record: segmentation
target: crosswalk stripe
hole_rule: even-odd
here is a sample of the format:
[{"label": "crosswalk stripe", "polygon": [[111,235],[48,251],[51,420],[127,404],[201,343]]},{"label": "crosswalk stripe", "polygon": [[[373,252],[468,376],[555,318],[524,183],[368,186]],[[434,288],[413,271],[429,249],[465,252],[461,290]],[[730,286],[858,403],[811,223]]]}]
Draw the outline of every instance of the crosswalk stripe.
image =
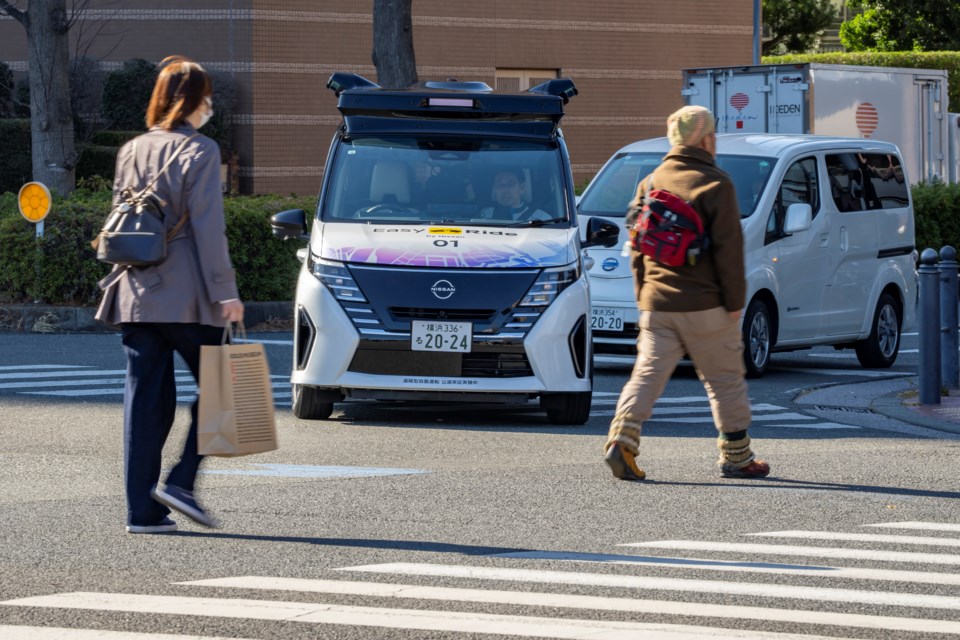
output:
[{"label": "crosswalk stripe", "polygon": [[435,600],[439,601],[505,604],[654,614],[786,622],[919,632],[944,633],[959,633],[956,622],[948,621],[756,607],[609,597],[605,597],[552,593],[434,587],[400,584],[249,576],[181,582],[177,584],[216,587],[365,596],[387,598]]},{"label": "crosswalk stripe", "polygon": [[78,371],[74,370],[68,371],[33,371],[26,373],[0,373],[0,379],[7,379],[9,380],[16,379],[53,378],[70,377],[80,377],[94,375],[101,376],[126,375],[126,369],[99,370],[93,369]]},{"label": "crosswalk stripe", "polygon": [[862,526],[875,527],[880,527],[906,529],[926,530],[935,531],[945,531],[960,532],[960,524],[923,522],[897,522],[895,523],[886,523],[868,524]]},{"label": "crosswalk stripe", "polygon": [[775,537],[799,539],[808,539],[884,543],[952,547],[960,547],[960,539],[919,536],[908,536],[873,534],[865,534],[838,532],[810,531],[781,531],[777,532],[770,532],[750,533],[745,535],[760,537]]},{"label": "crosswalk stripe", "polygon": [[387,628],[495,634],[529,637],[588,640],[636,640],[638,632],[645,632],[644,638],[652,640],[702,640],[712,638],[752,638],[758,640],[824,640],[828,637],[802,634],[763,632],[669,624],[606,621],[412,609],[398,609],[299,602],[125,594],[75,592],[33,597],[0,602],[4,605],[216,617]]},{"label": "crosswalk stripe", "polygon": [[718,552],[729,552],[754,554],[832,558],[837,559],[852,559],[885,562],[902,562],[953,565],[960,565],[960,555],[935,554],[925,553],[836,548],[828,547],[805,547],[801,546],[736,543],[666,540],[622,544],[618,546]]},{"label": "crosswalk stripe", "polygon": [[960,586],[960,574],[828,566],[819,566],[779,563],[730,561],[713,559],[668,557],[545,551],[528,551],[494,554],[489,557],[573,562],[674,568],[744,573],[760,573],[862,580],[888,581]]},{"label": "crosswalk stripe", "polygon": [[777,366],[777,371],[784,371],[818,375],[835,376],[848,376],[850,375],[862,377],[885,378],[907,377],[913,375],[917,375],[915,373],[890,371],[876,371],[861,369],[850,370],[791,367],[781,367]]},{"label": "crosswalk stripe", "polygon": [[30,365],[12,365],[0,366],[0,371],[32,370],[37,369],[67,369],[88,368],[90,365],[49,365],[34,364]]},{"label": "crosswalk stripe", "polygon": [[0,625],[0,637],[4,640],[240,640],[216,636],[206,636],[156,633],[69,628],[28,626]]},{"label": "crosswalk stripe", "polygon": [[[124,378],[94,378],[86,380],[71,380],[14,382],[0,383],[0,389],[43,388],[71,387],[76,386],[113,385],[122,385],[126,382]],[[178,376],[174,378],[178,382],[184,382],[193,381],[192,376]]]},{"label": "crosswalk stripe", "polygon": [[462,565],[443,565],[420,563],[388,563],[384,564],[344,567],[336,570],[372,573],[462,578],[555,584],[582,585],[669,591],[708,593],[731,595],[745,595],[763,598],[789,598],[801,600],[836,602],[953,610],[960,610],[960,597],[815,587],[749,582],[738,582],[672,578],[583,573],[548,570],[516,569]]}]

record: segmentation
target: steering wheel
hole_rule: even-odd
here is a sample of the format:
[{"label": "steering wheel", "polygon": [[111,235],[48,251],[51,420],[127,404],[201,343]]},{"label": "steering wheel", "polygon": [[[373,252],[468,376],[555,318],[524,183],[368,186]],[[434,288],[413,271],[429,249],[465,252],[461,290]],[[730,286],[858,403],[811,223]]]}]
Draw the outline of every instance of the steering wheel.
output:
[{"label": "steering wheel", "polygon": [[361,211],[365,215],[376,213],[382,211],[389,211],[401,213],[413,213],[413,209],[401,205],[396,203],[389,203],[385,202],[376,204]]}]

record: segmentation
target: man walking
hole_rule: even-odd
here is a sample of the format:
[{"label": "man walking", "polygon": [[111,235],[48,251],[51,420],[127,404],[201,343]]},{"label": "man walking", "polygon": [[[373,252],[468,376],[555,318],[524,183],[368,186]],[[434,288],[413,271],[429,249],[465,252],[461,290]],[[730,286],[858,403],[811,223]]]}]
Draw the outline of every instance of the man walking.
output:
[{"label": "man walking", "polygon": [[684,352],[690,357],[707,393],[717,431],[721,477],[758,478],[769,475],[769,464],[755,458],[747,431],[752,419],[743,361],[739,318],[745,303],[746,287],[742,236],[738,203],[731,179],[715,165],[716,139],[713,115],[704,107],[686,106],[671,115],[667,122],[667,135],[672,147],[656,170],[638,185],[626,222],[630,229],[642,208],[644,196],[653,188],[668,191],[690,203],[701,217],[710,241],[708,249],[694,265],[667,266],[633,250],[632,262],[638,306],[641,311],[637,361],[630,378],[621,392],[605,446],[605,460],[617,479],[643,481],[646,473],[636,465],[641,430]]}]

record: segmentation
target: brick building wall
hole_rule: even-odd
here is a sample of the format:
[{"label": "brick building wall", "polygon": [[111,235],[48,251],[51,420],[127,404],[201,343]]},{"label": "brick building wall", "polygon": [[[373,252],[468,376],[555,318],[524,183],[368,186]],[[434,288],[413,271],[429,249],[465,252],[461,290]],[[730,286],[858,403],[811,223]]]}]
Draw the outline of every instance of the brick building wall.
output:
[{"label": "brick building wall", "polygon": [[[644,0],[488,0],[413,0],[414,40],[419,79],[482,80],[495,87],[498,76],[554,74],[573,78],[581,94],[569,103],[563,124],[578,183],[590,178],[615,149],[633,140],[662,135],[666,116],[680,104],[681,69],[688,67],[748,64],[752,61],[752,0],[673,0],[669,3]],[[372,0],[169,0],[161,4],[144,0],[91,0],[83,31],[74,28],[73,40],[109,71],[133,56],[155,61],[175,52],[190,56],[209,69],[232,74],[238,87],[234,145],[239,157],[242,192],[317,193],[331,134],[339,122],[334,96],[324,85],[333,71],[350,71],[377,80],[372,61]],[[21,73],[26,71],[26,43],[22,28],[10,18],[0,17],[0,58]],[[104,28],[90,41],[98,25]]]}]

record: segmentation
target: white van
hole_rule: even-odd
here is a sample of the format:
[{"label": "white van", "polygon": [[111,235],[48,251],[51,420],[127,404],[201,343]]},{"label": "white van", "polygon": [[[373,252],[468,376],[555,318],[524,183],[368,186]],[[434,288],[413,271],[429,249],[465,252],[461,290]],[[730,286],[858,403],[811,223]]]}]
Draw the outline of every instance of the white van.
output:
[{"label": "white van", "polygon": [[[498,94],[482,83],[430,82],[402,90],[386,90],[357,75],[337,73],[329,80],[344,119],[332,142],[296,293],[292,409],[299,418],[327,419],[335,403],[347,399],[521,403],[536,400],[553,423],[582,424],[589,418],[592,393],[592,361],[589,290],[582,266],[581,247],[618,242],[617,224],[592,218],[581,242],[569,159],[559,126],[565,102],[577,92],[569,79],[552,80],[520,94]],[[286,238],[308,237],[305,212],[296,209],[273,216],[274,234]]]},{"label": "white van", "polygon": [[[719,134],[717,164],[733,178],[739,200],[745,246],[747,302],[743,320],[744,357],[748,375],[760,377],[768,367],[771,353],[825,345],[854,349],[862,366],[873,368],[890,367],[897,358],[902,332],[915,324],[918,287],[912,200],[900,153],[895,145],[871,140],[807,135]],[[612,249],[594,248],[587,251],[593,305],[592,322],[595,352],[635,352],[638,318],[628,257],[620,247]],[[583,193],[578,205],[581,216],[620,217],[622,248],[628,240],[622,221],[639,181],[658,165],[670,146],[665,137],[630,144],[613,155]]]}]

